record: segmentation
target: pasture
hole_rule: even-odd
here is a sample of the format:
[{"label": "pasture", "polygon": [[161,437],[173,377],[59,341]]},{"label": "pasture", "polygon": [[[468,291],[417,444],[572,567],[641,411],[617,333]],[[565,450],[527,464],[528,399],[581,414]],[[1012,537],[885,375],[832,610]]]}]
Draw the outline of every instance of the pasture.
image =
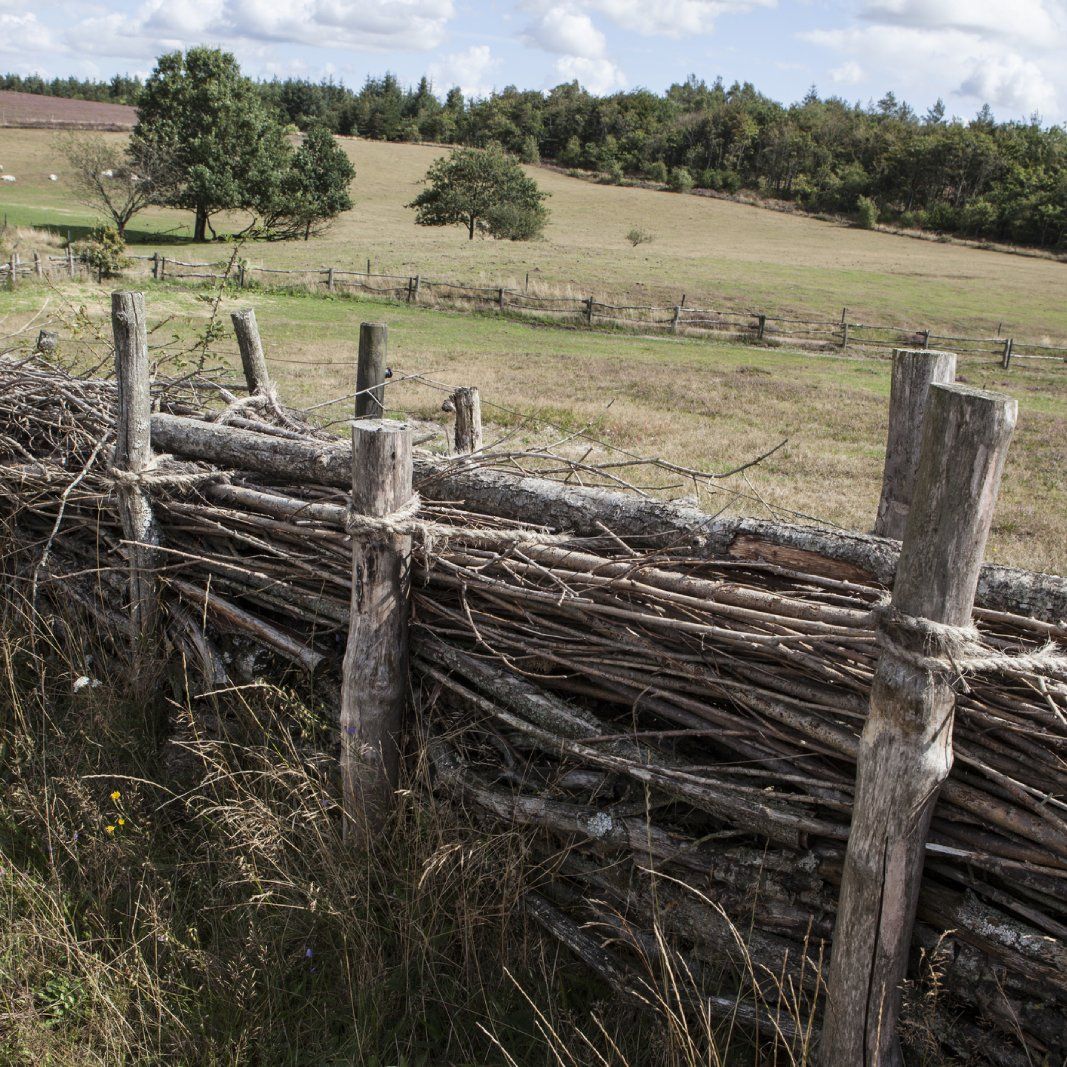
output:
[{"label": "pasture", "polygon": [[[685,296],[690,305],[836,317],[847,306],[851,321],[872,320],[949,332],[993,333],[998,330],[1034,341],[1067,339],[1067,315],[1061,297],[1067,266],[1054,260],[896,236],[710,198],[596,184],[542,168],[529,168],[550,198],[552,216],[543,241],[526,243],[467,241],[462,230],[417,228],[407,207],[431,161],[447,149],[439,147],[341,139],[358,172],[353,191],[356,206],[318,240],[247,246],[249,259],[265,266],[364,266],[370,257],[375,270],[489,284],[526,285],[545,291],[671,304]],[[90,211],[73,201],[63,182],[50,183],[48,173],[62,174],[64,162],[54,132],[3,128],[0,132],[0,165],[19,179],[0,188],[0,210],[14,223],[76,230],[93,222]],[[189,240],[191,214],[158,208],[134,219],[131,239],[172,255]],[[653,233],[653,243],[632,248],[624,236],[635,225]],[[212,255],[211,245],[184,248],[193,259]],[[218,219],[222,229],[240,229],[248,219]]]},{"label": "pasture", "polygon": [[[226,293],[218,308],[225,331],[215,351],[235,369],[240,366],[228,316],[238,306],[255,306],[271,366],[288,403],[305,407],[352,391],[359,321],[386,321],[390,327],[390,361],[397,377],[416,372],[448,385],[477,384],[482,391],[489,442],[506,435],[515,444],[530,444],[581,431],[612,446],[704,470],[727,471],[788,440],[788,444],[755,467],[723,483],[723,492],[700,498],[705,508],[763,516],[813,516],[854,530],[871,528],[881,485],[890,367],[888,359],[767,350],[739,344],[563,329],[480,315],[285,292]],[[1067,382],[1060,364],[1016,362],[1007,373],[992,359],[961,357],[960,378],[971,385],[1010,392],[1020,400],[1020,415],[988,552],[992,561],[1062,573],[1067,565],[1061,518],[1067,511]],[[203,330],[214,307],[207,291],[145,283],[153,346],[181,348]],[[65,335],[75,320],[86,356],[97,349],[90,339],[94,328],[108,336],[106,287],[64,282],[32,329],[52,320]],[[49,294],[43,286],[26,284],[15,293],[0,292],[1,333],[19,329],[36,316]],[[407,381],[390,387],[389,408],[426,420],[442,419],[439,391]],[[318,411],[322,418],[345,418],[347,405]],[[671,490],[676,495],[696,492],[682,481]]]}]

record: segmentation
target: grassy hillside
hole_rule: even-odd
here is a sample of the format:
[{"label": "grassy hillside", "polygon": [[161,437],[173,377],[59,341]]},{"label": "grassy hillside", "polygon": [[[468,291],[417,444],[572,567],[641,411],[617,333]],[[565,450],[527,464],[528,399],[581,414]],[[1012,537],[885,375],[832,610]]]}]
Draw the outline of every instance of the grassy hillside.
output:
[{"label": "grassy hillside", "polygon": [[[875,319],[944,331],[1007,332],[1032,340],[1067,340],[1067,305],[1061,300],[1067,265],[1052,260],[894,236],[708,198],[594,184],[535,167],[530,170],[551,197],[552,218],[544,241],[525,244],[466,240],[462,231],[417,228],[404,204],[415,195],[420,177],[442,148],[347,139],[343,141],[356,166],[355,208],[318,241],[251,246],[250,259],[265,266],[324,265],[359,267],[370,257],[377,269],[463,280],[523,284],[528,271],[532,282],[584,294],[615,295],[636,301],[674,303],[685,293],[690,304],[801,312],[836,318],[845,306],[853,320]],[[0,130],[0,164],[19,181],[0,187],[0,209],[16,223],[78,228],[91,222],[90,212],[71,200],[63,182],[48,182],[47,174],[64,172],[54,133],[32,130]],[[191,214],[154,209],[135,220],[133,236],[154,248],[172,248],[191,233]],[[631,248],[624,235],[636,225],[656,235],[652,244]],[[183,248],[195,256],[212,256],[213,247]]]},{"label": "grassy hillside", "polygon": [[[508,319],[321,296],[261,293],[227,293],[219,306],[225,330],[217,351],[234,369],[240,366],[227,315],[238,306],[254,305],[274,373],[287,403],[303,407],[352,392],[360,320],[382,320],[390,325],[390,360],[397,377],[417,372],[449,385],[478,384],[490,442],[506,434],[513,443],[543,442],[581,429],[614,447],[711,471],[729,470],[788,438],[789,444],[743,476],[725,481],[721,492],[700,498],[704,507],[759,515],[805,513],[855,529],[871,528],[881,484],[889,387],[889,361],[755,348],[744,345],[542,327]],[[1067,377],[1059,363],[1016,363],[1008,374],[993,360],[973,356],[961,360],[960,378],[975,386],[1003,390],[1019,398],[1020,414],[989,550],[991,560],[1067,574],[1067,555],[1062,526],[1067,502]],[[146,292],[154,348],[186,342],[203,328],[213,305],[205,292],[148,283]],[[64,285],[32,330],[51,318],[69,336],[75,308],[83,307],[107,340],[107,291],[92,284]],[[416,382],[390,385],[389,407],[422,419],[441,419],[442,392]],[[14,294],[0,293],[0,335],[20,327],[39,311],[47,294],[43,286],[25,284]],[[67,355],[92,354],[94,363],[107,358],[105,343],[91,343],[92,331],[79,319],[80,341],[67,343]],[[351,401],[317,411],[325,420],[348,418]],[[694,493],[692,485],[678,484],[673,493]],[[574,443],[579,455],[588,442]]]}]

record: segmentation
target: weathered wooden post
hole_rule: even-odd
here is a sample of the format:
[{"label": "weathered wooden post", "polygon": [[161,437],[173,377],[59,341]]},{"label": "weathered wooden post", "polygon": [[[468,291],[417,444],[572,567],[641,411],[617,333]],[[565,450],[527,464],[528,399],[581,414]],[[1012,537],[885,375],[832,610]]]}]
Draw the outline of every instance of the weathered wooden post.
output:
[{"label": "weathered wooden post", "polygon": [[922,347],[924,350],[929,348],[930,329],[926,329],[921,332],[922,338]]},{"label": "weathered wooden post", "polygon": [[481,416],[480,395],[478,387],[459,387],[451,395],[455,413],[454,440],[456,453],[469,454],[479,451],[483,445]]},{"label": "weathered wooden post", "polygon": [[681,305],[674,305],[671,325],[671,332],[676,333],[678,332],[681,313]]},{"label": "weathered wooden post", "polygon": [[150,372],[144,297],[140,292],[119,291],[112,294],[112,313],[117,391],[116,442],[112,464],[116,474],[115,489],[129,563],[130,612],[135,632],[146,637],[154,628],[157,607],[153,572],[158,536],[149,496],[137,479],[152,465]]},{"label": "weathered wooden post", "polygon": [[73,279],[75,276],[75,263],[72,245],[68,244],[67,251],[67,266],[68,264],[69,277]]},{"label": "weathered wooden post", "polygon": [[41,256],[37,250],[33,251],[34,272],[37,277],[41,277],[43,273]]},{"label": "weathered wooden post", "polygon": [[152,275],[153,279],[158,281],[160,276],[159,270],[160,266],[160,257],[158,251],[154,251],[152,258]]},{"label": "weathered wooden post", "polygon": [[[365,532],[353,525],[352,548],[352,590],[349,629],[343,664],[340,722],[342,787],[346,834],[365,842],[386,820],[399,779],[400,747],[408,685],[407,602],[412,538],[372,525]],[[412,498],[412,449],[410,429],[403,423],[375,420],[352,424],[352,509],[354,520],[363,515],[378,520],[406,507]]]},{"label": "weathered wooden post", "polygon": [[387,326],[383,323],[371,323],[363,322],[360,327],[359,348],[357,370],[357,395],[355,405],[355,415],[357,419],[373,418],[380,419],[384,414],[384,385],[387,375]]},{"label": "weathered wooden post", "polygon": [[327,291],[333,293],[335,290],[334,267],[331,266],[327,268]]},{"label": "weathered wooden post", "polygon": [[367,260],[366,273],[369,277],[371,273],[371,260],[369,256]]},{"label": "weathered wooden post", "polygon": [[420,275],[415,275],[413,281],[413,285],[411,291],[411,303],[418,303],[420,293],[421,279]]},{"label": "weathered wooden post", "polygon": [[232,312],[231,319],[237,340],[245,379],[251,394],[268,394],[271,387],[271,381],[263,347],[256,320],[254,309],[248,308]]},{"label": "weathered wooden post", "polygon": [[955,380],[956,354],[928,350],[896,349],[893,353],[893,363],[886,452],[881,495],[873,531],[875,535],[899,540],[903,537],[911,502],[923,431],[923,418],[931,384],[951,383]]},{"label": "weathered wooden post", "polygon": [[503,313],[505,309],[505,289],[501,287],[498,289],[497,298],[498,311]]},{"label": "weathered wooden post", "polygon": [[826,1067],[879,1067],[900,1062],[896,1035],[900,984],[906,972],[929,824],[939,791],[952,765],[953,698],[952,637],[970,624],[975,588],[1018,405],[1011,398],[958,385],[933,385],[930,389],[912,505],[898,563],[891,605],[882,613],[878,628],[883,650],[875,672],[869,714],[860,740],[854,806],[833,940],[826,1016],[819,1058]]},{"label": "weathered wooden post", "polygon": [[1004,341],[1002,359],[1002,368],[1009,370],[1013,352],[1013,338],[1008,338]]},{"label": "weathered wooden post", "polygon": [[764,338],[766,322],[766,314],[758,314],[757,341],[762,341]]},{"label": "weathered wooden post", "polygon": [[238,280],[238,287],[243,290],[246,286],[246,267],[244,262],[238,262],[237,266]]},{"label": "weathered wooden post", "polygon": [[41,329],[38,334],[34,351],[48,357],[54,356],[58,348],[58,332],[47,329]]},{"label": "weathered wooden post", "polygon": [[18,282],[18,265],[16,255],[12,253],[9,260],[9,285],[11,289],[17,288]]},{"label": "weathered wooden post", "polygon": [[841,345],[842,349],[847,349],[849,338],[849,324],[846,320],[841,323],[842,329],[842,338]]},{"label": "weathered wooden post", "polygon": [[594,306],[594,301],[592,295],[585,301],[586,309],[586,319],[587,325],[593,326]]}]

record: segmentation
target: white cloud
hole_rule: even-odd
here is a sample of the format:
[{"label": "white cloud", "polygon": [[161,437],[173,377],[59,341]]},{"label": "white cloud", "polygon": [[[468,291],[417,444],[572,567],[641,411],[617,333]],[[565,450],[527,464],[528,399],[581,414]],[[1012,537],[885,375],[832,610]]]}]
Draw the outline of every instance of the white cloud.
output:
[{"label": "white cloud", "polygon": [[830,70],[830,78],[835,84],[854,85],[862,81],[864,75],[863,68],[856,61],[850,60],[840,66]]},{"label": "white cloud", "polygon": [[624,87],[628,81],[623,72],[614,62],[606,58],[591,58],[572,56],[565,56],[556,61],[555,70],[559,79],[563,81],[577,80],[594,95],[603,95]]},{"label": "white cloud", "polygon": [[40,23],[33,12],[22,14],[0,14],[0,54],[24,55],[28,53],[62,51],[62,47],[48,28]]},{"label": "white cloud", "polygon": [[592,7],[623,28],[642,34],[652,34],[676,38],[684,36],[710,34],[714,29],[715,21],[724,14],[745,13],[757,7],[775,7],[777,0],[659,0],[655,4],[643,0],[590,0]]},{"label": "white cloud", "polygon": [[428,74],[437,92],[458,86],[466,97],[485,97],[494,89],[492,74],[502,66],[502,61],[493,56],[489,45],[476,45],[459,52],[446,55],[439,61],[429,65]]},{"label": "white cloud", "polygon": [[1067,40],[1063,0],[1015,0],[1009,15],[1000,0],[867,0],[860,12],[860,18],[843,27],[810,31],[799,35],[801,40],[840,53],[843,63],[829,71],[832,81],[852,85],[861,80],[886,88],[905,89],[907,96],[945,97],[967,110],[987,102],[1005,117],[1027,117],[1034,112],[1053,117],[1067,90],[1059,59]]},{"label": "white cloud", "polygon": [[547,9],[526,29],[525,40],[547,51],[565,56],[582,57],[587,59],[602,58],[606,53],[606,41],[604,35],[593,23],[588,15],[565,5],[557,4]]}]

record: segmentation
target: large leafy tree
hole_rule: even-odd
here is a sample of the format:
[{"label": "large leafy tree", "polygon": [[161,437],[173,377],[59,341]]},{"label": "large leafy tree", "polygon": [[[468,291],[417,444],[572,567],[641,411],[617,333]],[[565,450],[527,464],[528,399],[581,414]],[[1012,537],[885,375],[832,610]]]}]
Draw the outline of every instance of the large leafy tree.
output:
[{"label": "large leafy tree", "polygon": [[274,240],[301,237],[305,240],[322,231],[331,219],[353,207],[348,187],[355,176],[355,170],[346,153],[324,126],[315,126],[309,131],[301,145],[294,154],[288,168],[263,206],[263,233]]},{"label": "large leafy tree", "polygon": [[234,56],[217,49],[199,47],[161,55],[139,98],[138,121],[130,140],[133,159],[165,159],[173,181],[159,193],[160,202],[195,212],[194,240],[205,240],[212,215],[223,210],[254,208],[269,199],[286,167],[292,151],[277,120],[268,112],[255,85],[242,76]]},{"label": "large leafy tree", "polygon": [[416,210],[416,224],[430,226],[465,225],[471,240],[479,230],[497,238],[527,240],[541,235],[549,214],[543,202],[547,197],[525,173],[520,165],[496,144],[484,149],[461,148],[433,162],[425,177],[426,187],[408,206]]}]

